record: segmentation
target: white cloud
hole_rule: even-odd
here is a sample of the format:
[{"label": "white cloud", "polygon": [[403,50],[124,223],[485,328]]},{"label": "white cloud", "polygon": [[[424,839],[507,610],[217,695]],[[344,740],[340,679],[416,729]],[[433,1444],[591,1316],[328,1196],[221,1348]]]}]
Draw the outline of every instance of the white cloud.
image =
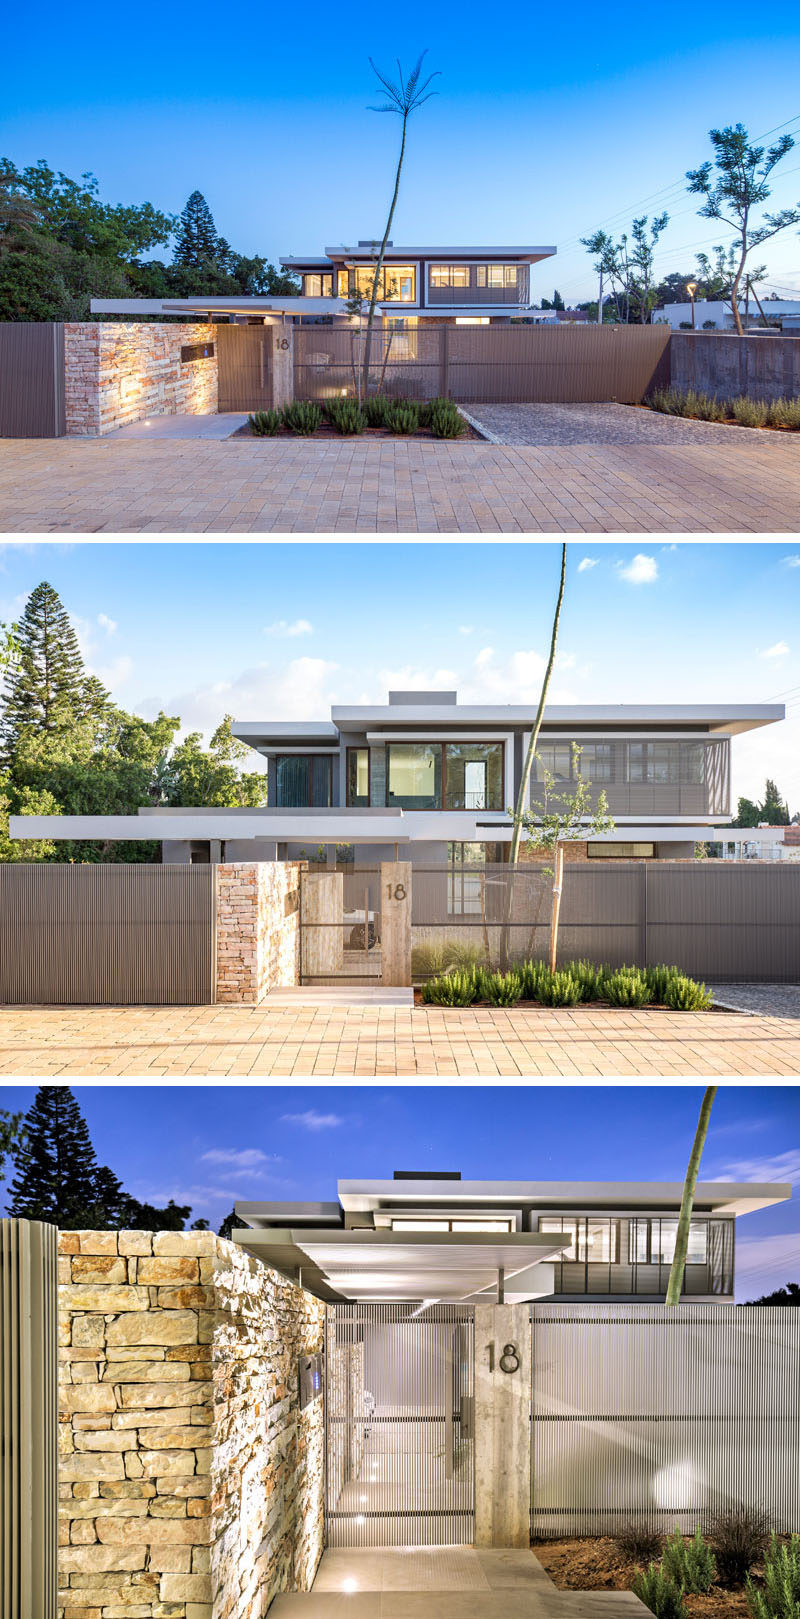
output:
[{"label": "white cloud", "polygon": [[655,582],[659,575],[658,563],[654,557],[638,552],[628,564],[618,563],[619,576],[631,584],[646,584]]},{"label": "white cloud", "polygon": [[758,1237],[738,1236],[736,1246],[737,1297],[741,1300],[758,1296],[790,1282],[800,1280],[800,1230]]},{"label": "white cloud", "polygon": [[332,702],[343,700],[333,683],[333,677],[340,667],[334,662],[304,655],[281,665],[266,663],[246,668],[232,680],[197,686],[188,691],[148,698],[137,704],[137,711],[152,719],[162,707],[167,713],[180,715],[183,728],[210,732],[217,726],[223,713],[230,712],[239,720],[285,719],[327,719]]},{"label": "white cloud", "polygon": [[229,1149],[219,1148],[209,1150],[201,1155],[201,1161],[216,1164],[223,1164],[239,1170],[249,1170],[259,1168],[262,1164],[282,1162],[278,1155],[267,1155],[258,1148],[244,1149]]},{"label": "white cloud", "polygon": [[796,554],[793,554],[784,559],[786,566],[793,569],[800,568],[800,555]]},{"label": "white cloud", "polygon": [[746,1158],[728,1163],[713,1179],[722,1181],[765,1182],[789,1182],[795,1186],[800,1186],[800,1145],[780,1154]]},{"label": "white cloud", "polygon": [[458,633],[463,636],[471,636],[474,632],[474,626],[470,625],[460,625],[458,628]]},{"label": "white cloud", "polygon": [[761,651],[759,655],[763,658],[768,659],[773,659],[782,657],[788,654],[790,650],[787,642],[780,640],[768,648]]},{"label": "white cloud", "polygon": [[580,573],[590,570],[597,566],[599,559],[593,558],[587,556],[581,559],[580,563],[578,565],[577,572]]},{"label": "white cloud", "polygon": [[265,633],[285,638],[293,638],[313,634],[313,625],[306,618],[299,618],[291,622],[283,619],[274,622],[265,628]]},{"label": "white cloud", "polygon": [[333,1113],[324,1114],[310,1109],[302,1113],[282,1115],[280,1122],[299,1126],[314,1132],[337,1127],[345,1122],[343,1118]]},{"label": "white cloud", "polygon": [[97,623],[105,631],[108,636],[114,636],[118,627],[118,623],[102,612],[97,615]]}]

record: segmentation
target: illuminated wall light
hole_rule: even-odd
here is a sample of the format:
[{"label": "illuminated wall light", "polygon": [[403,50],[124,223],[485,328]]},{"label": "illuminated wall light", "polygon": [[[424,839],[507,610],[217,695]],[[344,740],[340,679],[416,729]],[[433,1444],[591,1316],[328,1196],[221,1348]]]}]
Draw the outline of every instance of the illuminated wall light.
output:
[{"label": "illuminated wall light", "polygon": [[358,1589],[358,1583],[356,1579],[352,1577],[347,1577],[342,1584],[342,1590],[347,1593],[355,1593]]}]

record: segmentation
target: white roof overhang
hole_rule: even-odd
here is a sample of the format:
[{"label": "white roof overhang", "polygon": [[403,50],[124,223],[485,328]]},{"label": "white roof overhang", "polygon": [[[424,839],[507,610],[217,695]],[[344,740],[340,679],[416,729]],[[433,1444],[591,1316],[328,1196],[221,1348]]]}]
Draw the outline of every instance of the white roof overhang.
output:
[{"label": "white roof overhang", "polygon": [[[628,1210],[679,1210],[683,1189],[683,1182],[554,1182],[401,1180],[339,1181],[337,1191],[342,1209],[349,1213],[406,1208],[413,1205],[442,1206],[454,1211],[471,1206],[487,1208],[514,1208],[534,1205],[543,1212],[558,1209],[573,1211]],[[708,1181],[697,1184],[694,1203],[697,1213],[742,1215],[775,1205],[792,1197],[790,1183],[736,1183]]]}]

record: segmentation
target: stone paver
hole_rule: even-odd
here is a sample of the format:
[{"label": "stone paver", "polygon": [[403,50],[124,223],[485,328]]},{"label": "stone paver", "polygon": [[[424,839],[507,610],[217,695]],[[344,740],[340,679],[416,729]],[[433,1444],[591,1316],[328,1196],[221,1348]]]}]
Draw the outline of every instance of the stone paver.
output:
[{"label": "stone paver", "polygon": [[120,438],[0,441],[0,532],[69,533],[427,533],[448,532],[507,533],[796,532],[800,526],[800,438],[719,428],[707,442],[705,424],[680,423],[691,430],[684,442],[598,442],[596,429],[577,442],[521,445],[343,440],[232,440]]},{"label": "stone paver", "polygon": [[72,1008],[5,1009],[0,1014],[0,1074],[22,1077],[345,1077],[359,1079],[419,1077],[526,1080],[541,1077],[800,1077],[800,1029],[795,1018],[744,1017],[735,1012],[676,1013],[663,1010],[495,1008],[448,1009],[419,1007],[270,1005],[268,1001],[259,1006]]},{"label": "stone paver", "polygon": [[784,983],[722,983],[706,984],[718,1004],[735,1008],[741,1011],[788,1019],[800,1019],[800,984]]}]

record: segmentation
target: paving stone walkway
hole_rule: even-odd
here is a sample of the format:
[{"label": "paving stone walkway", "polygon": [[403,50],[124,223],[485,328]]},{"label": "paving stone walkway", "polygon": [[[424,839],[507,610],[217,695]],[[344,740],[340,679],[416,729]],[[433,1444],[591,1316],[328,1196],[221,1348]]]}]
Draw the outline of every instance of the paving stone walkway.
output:
[{"label": "paving stone walkway", "polygon": [[667,1077],[800,1077],[800,1026],[795,1018],[744,1017],[734,1012],[688,1013],[611,1009],[470,1008],[466,1009],[285,1005],[255,1007],[122,1008],[52,1008],[6,1009],[0,1012],[0,1074],[21,1077],[301,1077],[489,1079]]},{"label": "paving stone walkway", "polygon": [[[603,422],[613,424],[621,407],[605,406],[571,439],[562,418],[555,438],[522,444],[283,440],[120,438],[0,441],[0,533],[496,533],[796,532],[800,526],[800,437],[717,428],[709,441],[706,426],[658,418],[653,431],[674,433],[668,440],[622,441],[598,438]],[[540,407],[561,412],[585,407]]]}]

